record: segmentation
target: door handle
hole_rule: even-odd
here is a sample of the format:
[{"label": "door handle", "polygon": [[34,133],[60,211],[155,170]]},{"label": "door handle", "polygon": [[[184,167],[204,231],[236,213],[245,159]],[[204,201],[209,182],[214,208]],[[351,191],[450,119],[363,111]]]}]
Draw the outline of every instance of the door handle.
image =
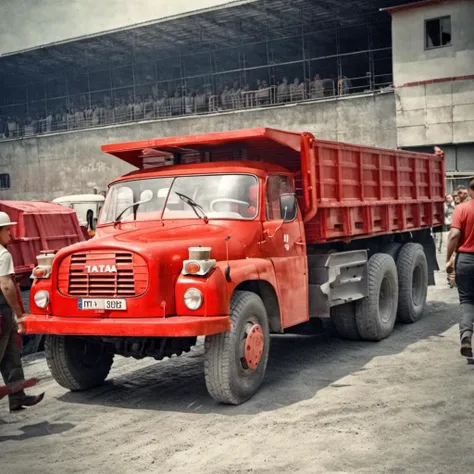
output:
[{"label": "door handle", "polygon": [[305,241],[304,243],[302,238],[301,238],[297,240],[296,239],[295,244],[301,246],[305,246]]}]

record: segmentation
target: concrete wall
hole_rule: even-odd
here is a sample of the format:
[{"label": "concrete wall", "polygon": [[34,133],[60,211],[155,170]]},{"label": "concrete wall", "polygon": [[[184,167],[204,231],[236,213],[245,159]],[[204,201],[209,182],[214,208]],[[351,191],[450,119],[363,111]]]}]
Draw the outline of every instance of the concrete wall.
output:
[{"label": "concrete wall", "polygon": [[0,0],[0,55],[37,47],[41,45],[69,40],[75,38],[133,25],[139,23],[153,21],[186,14],[209,8],[219,7],[252,2],[257,0],[196,0],[192,2],[188,0],[175,0],[171,1],[155,0],[51,0]]},{"label": "concrete wall", "polygon": [[[394,83],[399,86],[409,82],[423,81],[447,77],[463,76],[474,74],[474,29],[472,24],[474,17],[474,2],[470,0],[460,0],[443,4],[435,4],[393,13],[392,26],[393,66]],[[451,22],[452,36],[451,45],[432,49],[425,49],[425,20],[436,18],[444,16],[451,16]]]},{"label": "concrete wall", "polygon": [[400,88],[396,90],[397,129],[398,137],[398,146],[405,147],[420,146],[438,144],[449,144],[470,143],[474,142],[474,79],[428,84],[417,86]]},{"label": "concrete wall", "polygon": [[370,95],[264,109],[167,120],[86,130],[0,142],[0,173],[11,173],[11,190],[0,190],[0,199],[50,199],[66,194],[90,192],[93,185],[104,190],[108,182],[132,168],[99,150],[102,144],[160,137],[203,133],[264,126],[295,131],[310,131],[320,138],[393,148],[396,146],[395,104],[393,92],[374,96]]}]

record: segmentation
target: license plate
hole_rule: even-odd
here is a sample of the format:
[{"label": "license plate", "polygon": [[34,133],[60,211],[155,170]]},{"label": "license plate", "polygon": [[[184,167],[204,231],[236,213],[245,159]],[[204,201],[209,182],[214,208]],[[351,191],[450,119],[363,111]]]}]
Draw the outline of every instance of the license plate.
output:
[{"label": "license plate", "polygon": [[126,299],[89,299],[80,298],[78,301],[78,310],[98,310],[121,311],[125,311],[127,308]]}]

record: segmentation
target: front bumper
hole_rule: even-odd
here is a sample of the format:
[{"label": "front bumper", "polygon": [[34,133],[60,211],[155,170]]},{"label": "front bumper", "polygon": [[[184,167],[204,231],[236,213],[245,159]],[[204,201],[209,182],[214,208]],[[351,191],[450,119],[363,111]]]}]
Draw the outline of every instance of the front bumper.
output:
[{"label": "front bumper", "polygon": [[29,314],[24,318],[26,334],[80,335],[85,336],[122,336],[145,337],[185,337],[211,335],[228,331],[231,327],[230,318],[226,316],[201,317],[176,316],[165,318],[99,318],[63,317]]}]

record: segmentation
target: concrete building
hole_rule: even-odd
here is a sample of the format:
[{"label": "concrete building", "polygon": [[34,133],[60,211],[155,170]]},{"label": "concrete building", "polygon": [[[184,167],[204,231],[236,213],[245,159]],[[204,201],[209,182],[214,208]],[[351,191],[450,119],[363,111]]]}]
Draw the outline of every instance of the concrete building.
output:
[{"label": "concrete building", "polygon": [[[110,180],[131,168],[99,151],[103,143],[261,126],[312,132],[321,138],[371,145],[431,151],[434,143],[445,147],[449,176],[464,177],[474,168],[470,161],[474,137],[472,110],[473,30],[468,27],[473,1],[392,1],[391,16],[380,8],[387,6],[387,0],[367,0],[323,2],[311,0],[200,0],[192,4],[179,0],[172,2],[138,0],[132,4],[121,0],[63,2],[43,0],[32,6],[25,0],[4,0],[0,9],[0,199],[52,199],[63,194],[90,192],[92,188],[104,189]],[[176,93],[180,110],[163,113],[159,105],[168,93],[170,105]],[[286,89],[295,92],[285,96],[280,93],[284,77],[304,83],[301,91],[295,83]],[[111,112],[121,107],[132,111],[126,120],[117,119]],[[148,96],[152,97],[155,112],[148,114],[144,110]],[[206,91],[206,107],[198,109],[198,97]],[[234,88],[239,90],[239,101],[228,99]],[[193,97],[194,109],[188,108],[188,98]],[[321,76],[321,86],[316,85],[315,75]]]},{"label": "concrete building", "polygon": [[433,145],[440,145],[445,150],[448,189],[453,190],[457,184],[465,184],[469,177],[474,176],[474,29],[472,25],[474,18],[474,2],[470,0],[457,0],[445,1],[430,0],[388,9],[392,15],[392,31],[393,73],[395,88],[397,135],[398,147],[419,151],[432,150]]}]

